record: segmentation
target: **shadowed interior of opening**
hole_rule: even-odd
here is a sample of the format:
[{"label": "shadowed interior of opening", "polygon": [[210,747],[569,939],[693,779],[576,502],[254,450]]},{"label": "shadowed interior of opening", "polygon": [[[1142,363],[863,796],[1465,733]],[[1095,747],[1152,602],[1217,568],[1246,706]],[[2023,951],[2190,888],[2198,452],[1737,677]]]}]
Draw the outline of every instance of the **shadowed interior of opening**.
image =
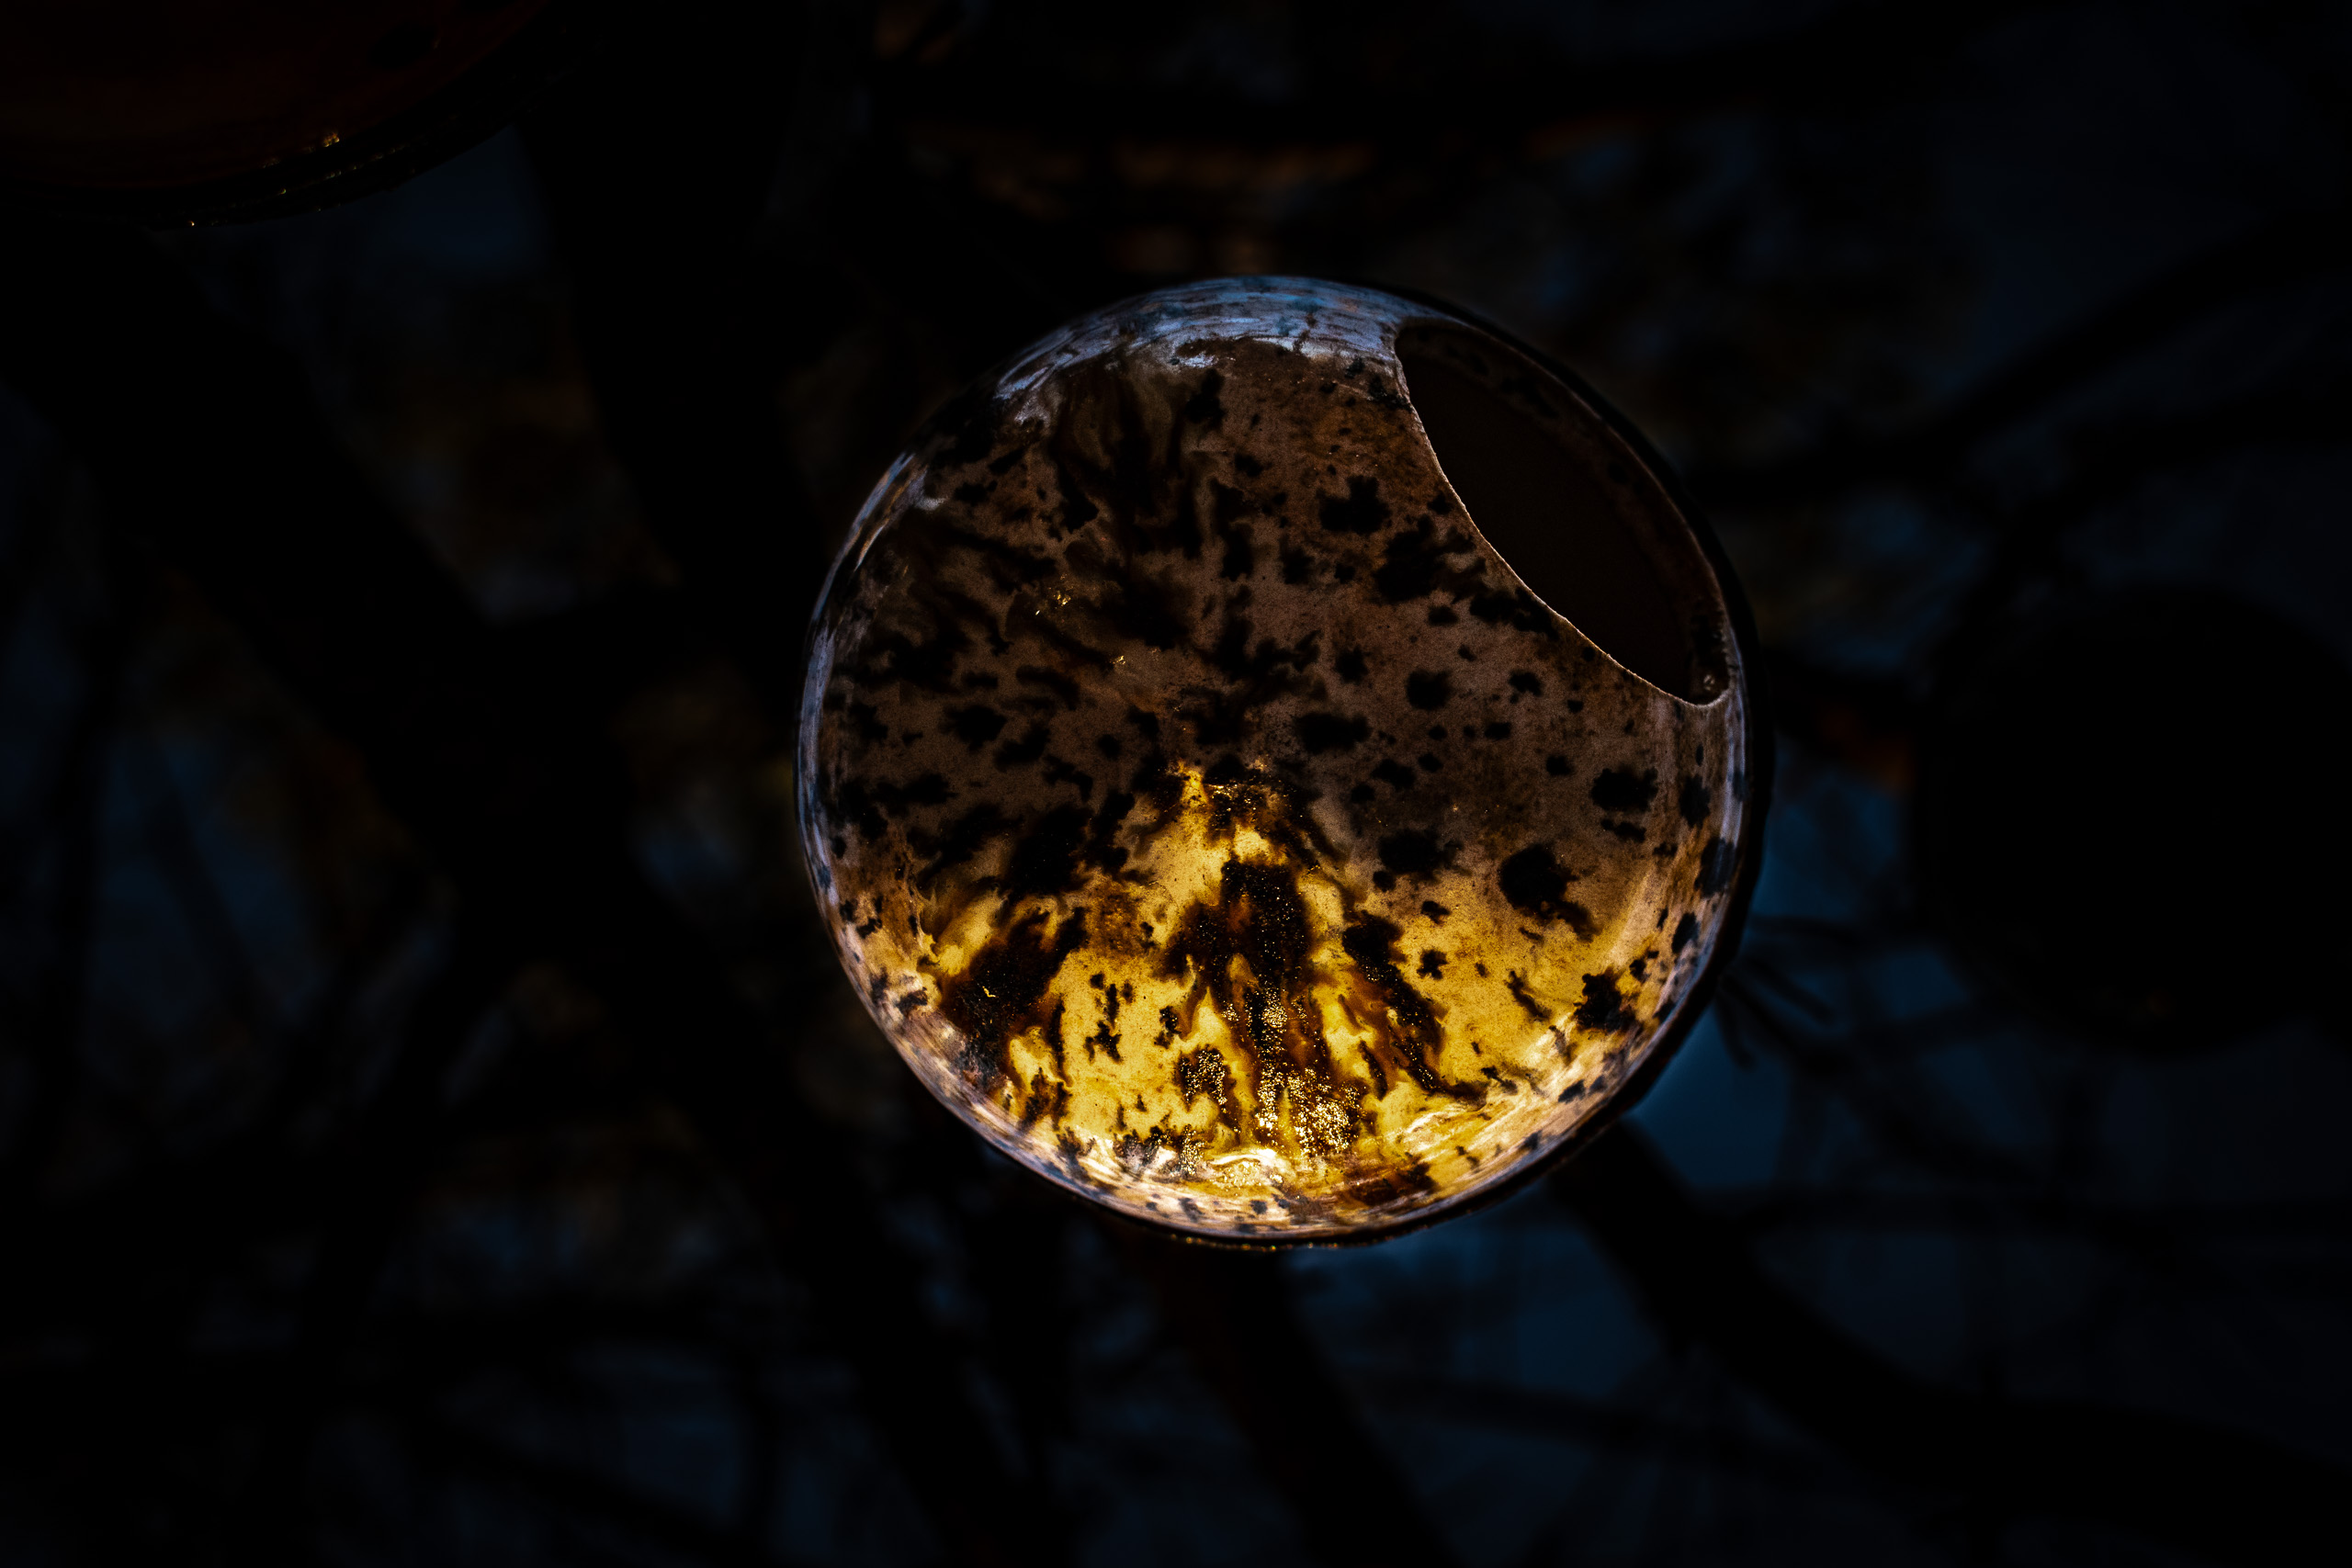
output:
[{"label": "shadowed interior of opening", "polygon": [[1631,530],[1634,523],[1603,475],[1591,473],[1539,422],[1446,358],[1439,344],[1453,336],[1491,361],[1498,350],[1489,340],[1424,326],[1400,333],[1396,349],[1411,400],[1445,474],[1480,531],[1536,595],[1624,666],[1668,693],[1695,701],[1691,651],[1681,620],[1656,567]]}]

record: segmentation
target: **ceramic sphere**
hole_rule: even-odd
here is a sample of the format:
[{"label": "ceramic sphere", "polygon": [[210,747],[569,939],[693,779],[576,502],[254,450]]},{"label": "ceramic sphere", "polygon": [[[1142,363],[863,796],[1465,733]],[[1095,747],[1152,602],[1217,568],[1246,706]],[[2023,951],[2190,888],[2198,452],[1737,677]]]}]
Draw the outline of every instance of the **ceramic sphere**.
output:
[{"label": "ceramic sphere", "polygon": [[1257,1244],[1380,1235],[1487,1196],[1600,1120],[1676,1031],[1726,932],[1758,829],[1747,675],[1721,570],[1644,453],[1585,394],[1497,334],[1431,307],[1369,290],[1297,279],[1233,279],[1163,290],[1080,319],[1034,345],[943,410],[874,491],[832,571],[815,619],[797,765],[805,852],[843,963],[880,1026],[929,1089],[1016,1162],[1119,1213],[1204,1237]]}]

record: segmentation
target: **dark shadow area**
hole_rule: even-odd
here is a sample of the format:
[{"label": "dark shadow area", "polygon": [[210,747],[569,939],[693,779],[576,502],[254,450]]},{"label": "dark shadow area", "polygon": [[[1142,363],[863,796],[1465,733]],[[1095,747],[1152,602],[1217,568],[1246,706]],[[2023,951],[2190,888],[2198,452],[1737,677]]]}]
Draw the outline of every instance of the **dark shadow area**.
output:
[{"label": "dark shadow area", "polygon": [[1939,918],[1975,961],[2028,1006],[2080,1032],[2147,1050],[2212,1049],[2327,999],[2352,944],[2342,891],[2352,877],[2352,844],[2335,825],[2346,795],[2344,752],[2352,734],[2352,672],[2325,644],[2275,616],[2228,596],[2174,588],[2075,603],[2003,628],[1952,672],[1923,763],[1917,834],[1923,887]]},{"label": "dark shadow area", "polygon": [[[1492,345],[1444,328],[1422,327],[1401,333],[1396,346],[1409,397],[1448,479],[1480,531],[1536,595],[1629,670],[1686,701],[1702,700],[1692,685],[1692,651],[1651,552],[1672,546],[1642,538],[1643,525],[1624,494],[1613,494],[1596,482],[1551,426],[1456,362],[1459,355],[1492,355]],[[1531,377],[1565,400],[1567,391],[1522,361],[1505,375],[1524,384]],[[1613,464],[1611,476],[1627,491],[1651,481]],[[1570,407],[1561,417],[1575,421],[1582,411]]]}]

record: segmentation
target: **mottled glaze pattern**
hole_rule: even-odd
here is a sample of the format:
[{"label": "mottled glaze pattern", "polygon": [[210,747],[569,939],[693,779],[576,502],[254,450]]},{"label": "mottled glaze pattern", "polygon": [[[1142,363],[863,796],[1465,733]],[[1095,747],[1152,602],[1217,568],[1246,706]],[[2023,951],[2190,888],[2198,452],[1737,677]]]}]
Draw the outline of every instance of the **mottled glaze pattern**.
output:
[{"label": "mottled glaze pattern", "polygon": [[1689,621],[1681,696],[1629,671],[1532,593],[1481,534],[1422,431],[1396,340],[1442,313],[1381,294],[1299,280],[1247,278],[1162,291],[1084,319],[1041,342],[942,413],[869,498],[819,610],[802,718],[799,784],[806,851],[844,963],[886,1032],[930,1089],[1017,1161],[1123,1213],[1206,1235],[1259,1241],[1338,1239],[1410,1223],[1483,1190],[1595,1116],[1654,1047],[1719,938],[1747,823],[1745,682],[1719,586],[1664,490],[1629,447],[1569,389],[1486,334],[1453,324],[1432,350],[1525,411],[1595,477],[1577,503],[1611,506]]}]

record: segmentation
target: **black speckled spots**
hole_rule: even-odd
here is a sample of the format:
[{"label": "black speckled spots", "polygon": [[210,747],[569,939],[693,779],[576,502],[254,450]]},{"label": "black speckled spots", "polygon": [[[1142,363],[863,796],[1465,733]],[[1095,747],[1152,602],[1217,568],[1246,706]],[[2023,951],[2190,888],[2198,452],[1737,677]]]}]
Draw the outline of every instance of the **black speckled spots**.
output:
[{"label": "black speckled spots", "polygon": [[1193,621],[1182,596],[1162,581],[1140,571],[1132,571],[1119,582],[1120,617],[1125,633],[1151,649],[1173,649],[1182,644]]},{"label": "black speckled spots", "polygon": [[887,829],[887,820],[902,813],[910,806],[935,806],[944,804],[953,794],[943,775],[927,773],[903,784],[882,782],[868,787],[862,780],[851,779],[842,784],[834,804],[835,815],[854,820],[861,837],[870,841],[880,837]]},{"label": "black speckled spots", "polygon": [[1256,561],[1253,532],[1249,525],[1236,524],[1221,531],[1225,545],[1219,570],[1221,578],[1229,581],[1248,579],[1255,572]]},{"label": "black speckled spots", "polygon": [[1576,1023],[1581,1028],[1597,1032],[1622,1033],[1631,1030],[1640,1021],[1629,1004],[1631,999],[1621,991],[1617,971],[1604,970],[1597,974],[1587,974],[1583,979],[1583,998],[1573,1013]]},{"label": "black speckled spots", "polygon": [[[1190,560],[1199,557],[1204,536],[1193,487],[1182,457],[1182,421],[1172,421],[1163,390],[1148,389],[1114,366],[1099,362],[1073,372],[1067,384],[1069,392],[1056,414],[1047,444],[1062,474],[1065,498],[1080,493],[1097,507],[1094,521],[1114,550],[1131,563],[1136,555],[1176,553]],[[1064,525],[1074,526],[1079,520],[1073,505]]]},{"label": "black speckled spots", "polygon": [[1699,924],[1694,915],[1686,911],[1678,919],[1671,939],[1670,947],[1672,953],[1679,958],[1685,949],[1699,937]]},{"label": "black speckled spots", "polygon": [[1437,870],[1446,860],[1446,853],[1432,833],[1424,830],[1410,829],[1383,836],[1376,846],[1383,867],[1398,874],[1424,877]]},{"label": "black speckled spots", "polygon": [[1363,650],[1351,649],[1339,651],[1334,660],[1334,671],[1344,683],[1357,684],[1363,682],[1367,672],[1366,658]]},{"label": "black speckled spots", "polygon": [[1308,957],[1314,944],[1313,919],[1288,866],[1236,860],[1226,863],[1217,904],[1194,903],[1170,939],[1162,959],[1163,974],[1191,978],[1190,1011],[1204,995],[1227,1021],[1247,1063],[1251,1115],[1235,1128],[1260,1144],[1278,1144],[1285,1129],[1301,1154],[1321,1161],[1338,1157],[1361,1127],[1360,1089],[1345,1082],[1335,1066],[1322,1028]]},{"label": "black speckled spots", "polygon": [[1220,397],[1226,379],[1216,368],[1211,368],[1205,372],[1194,394],[1185,404],[1182,412],[1188,421],[1213,428],[1221,427],[1226,418],[1226,410]]},{"label": "black speckled spots", "polygon": [[1390,522],[1390,507],[1380,498],[1378,479],[1358,475],[1348,479],[1346,497],[1323,497],[1317,512],[1322,526],[1330,532],[1367,536],[1378,532]]},{"label": "black speckled spots", "polygon": [[1492,592],[1477,594],[1470,600],[1468,607],[1472,615],[1489,625],[1507,624],[1519,630],[1547,637],[1556,636],[1550,612],[1523,587],[1507,592]]},{"label": "black speckled spots", "polygon": [[1373,1029],[1374,1066],[1396,1066],[1427,1093],[1476,1096],[1478,1091],[1446,1082],[1437,1071],[1436,1059],[1442,1045],[1442,1033],[1435,1012],[1401,970],[1402,954],[1396,950],[1402,931],[1388,920],[1367,915],[1351,919],[1342,936],[1342,945],[1375,1005],[1365,1009],[1366,1021],[1380,1021]]},{"label": "black speckled spots", "polygon": [[1012,900],[1050,897],[1073,890],[1080,851],[1086,837],[1089,813],[1080,807],[1063,807],[1047,813],[1014,845],[1005,879],[1005,895]]},{"label": "black speckled spots", "polygon": [[1604,769],[1591,786],[1590,797],[1602,810],[1616,814],[1645,813],[1655,801],[1658,790],[1657,770],[1650,769],[1638,775],[1630,771]]},{"label": "black speckled spots", "polygon": [[1573,763],[1562,753],[1550,753],[1545,760],[1545,771],[1550,776],[1564,777],[1573,773]]},{"label": "black speckled spots", "polygon": [[1688,826],[1694,828],[1703,825],[1711,809],[1713,797],[1712,791],[1703,779],[1694,774],[1685,776],[1680,786],[1678,803],[1679,815]]},{"label": "black speckled spots", "polygon": [[1006,716],[984,705],[947,710],[950,732],[970,750],[976,751],[995,739],[1007,723]]},{"label": "black speckled spots", "polygon": [[1373,769],[1373,777],[1400,792],[1411,789],[1418,781],[1416,773],[1409,768],[1393,759],[1385,759]]},{"label": "black speckled spots", "polygon": [[1533,844],[1519,852],[1502,863],[1498,874],[1499,887],[1510,903],[1545,924],[1565,920],[1580,937],[1589,941],[1597,930],[1589,910],[1566,897],[1566,888],[1573,874],[1560,865],[1550,844]]},{"label": "black speckled spots", "polygon": [[1219,1121],[1238,1132],[1242,1130],[1241,1115],[1233,1092],[1234,1082],[1230,1068],[1222,1053],[1213,1046],[1204,1045],[1177,1056],[1173,1070],[1173,1078],[1188,1111],[1196,1099],[1204,1096],[1215,1103]]},{"label": "black speckled spots", "polygon": [[1540,676],[1532,671],[1521,670],[1511,671],[1509,677],[1509,685],[1516,692],[1539,697],[1544,690],[1544,683]]},{"label": "black speckled spots", "polygon": [[937,840],[917,840],[915,847],[931,857],[915,876],[917,886],[928,890],[944,871],[970,861],[982,846],[1012,831],[1015,826],[992,801],[971,808],[954,819]]},{"label": "black speckled spots", "polygon": [[1041,1003],[1064,960],[1086,942],[1085,912],[1077,910],[1046,939],[1044,912],[1035,910],[1014,922],[1003,934],[983,945],[960,975],[949,977],[941,984],[940,1010],[961,1032],[966,1045],[957,1066],[988,1094],[1009,1076],[1007,1051],[1011,1040],[1030,1030],[1046,1028],[1049,1021]]},{"label": "black speckled spots", "polygon": [[1312,757],[1331,751],[1351,750],[1368,738],[1369,727],[1364,718],[1325,712],[1309,712],[1296,716],[1294,721],[1294,731],[1302,748]]},{"label": "black speckled spots", "polygon": [[1418,976],[1441,980],[1444,979],[1444,967],[1450,957],[1442,950],[1431,948],[1421,953],[1417,969]]},{"label": "black speckled spots", "polygon": [[1238,826],[1248,826],[1282,849],[1298,865],[1314,866],[1336,856],[1296,788],[1272,773],[1243,764],[1230,754],[1211,766],[1201,777],[1208,801],[1204,827],[1213,839],[1229,840]]},{"label": "black speckled spots", "polygon": [[1699,894],[1710,897],[1721,895],[1730,886],[1736,858],[1734,846],[1718,834],[1710,840],[1700,855],[1699,871],[1695,885]]},{"label": "black speckled spots", "polygon": [[994,764],[1001,771],[1026,766],[1035,762],[1043,755],[1050,740],[1050,730],[1043,724],[1032,724],[1018,739],[1009,741],[998,748],[993,756]]},{"label": "black speckled spots", "polygon": [[1098,1027],[1097,1031],[1083,1041],[1091,1061],[1098,1049],[1114,1064],[1122,1061],[1118,1047],[1123,1036],[1114,1031],[1106,1021]]},{"label": "black speckled spots", "polygon": [[1374,584],[1387,603],[1397,604],[1426,597],[1442,586],[1459,594],[1476,583],[1484,562],[1473,561],[1472,569],[1456,571],[1447,569],[1447,557],[1465,553],[1471,548],[1468,537],[1456,529],[1439,534],[1426,516],[1416,528],[1392,536],[1385,547],[1383,564],[1374,572]]},{"label": "black speckled spots", "polygon": [[1537,1022],[1549,1023],[1553,1015],[1533,995],[1523,974],[1515,970],[1507,973],[1507,990],[1522,1012]]},{"label": "black speckled spots", "polygon": [[1408,700],[1414,708],[1433,711],[1442,708],[1453,696],[1452,678],[1449,672],[1417,671],[1408,675],[1406,685]]},{"label": "black speckled spots", "polygon": [[860,739],[868,743],[875,743],[888,739],[889,728],[878,718],[878,711],[873,705],[860,702],[850,702],[846,707],[846,715]]}]

